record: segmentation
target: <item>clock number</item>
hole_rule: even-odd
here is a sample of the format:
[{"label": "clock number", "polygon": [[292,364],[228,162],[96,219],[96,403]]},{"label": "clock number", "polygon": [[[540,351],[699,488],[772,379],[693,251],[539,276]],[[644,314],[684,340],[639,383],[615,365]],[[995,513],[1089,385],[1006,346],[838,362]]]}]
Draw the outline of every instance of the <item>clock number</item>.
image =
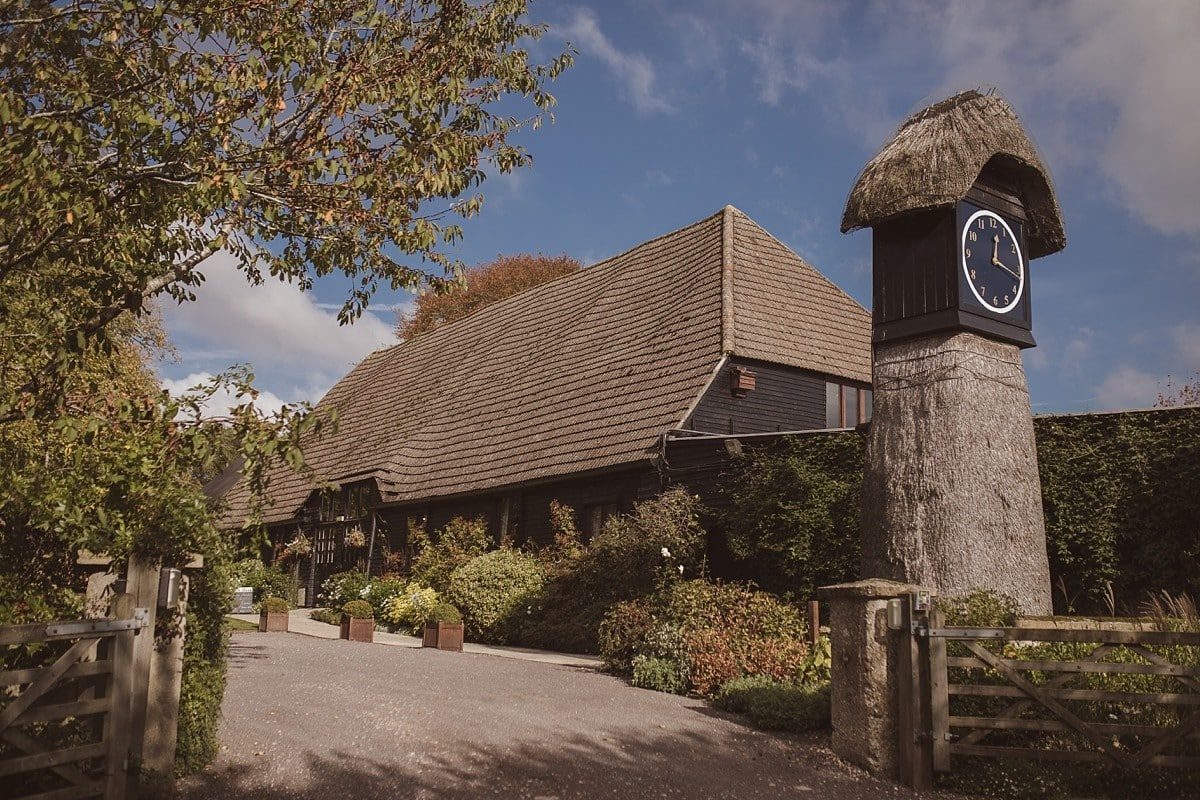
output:
[{"label": "clock number", "polygon": [[1010,302],[1010,295],[1005,294],[1004,299],[1004,303],[1007,304]]},{"label": "clock number", "polygon": [[975,280],[977,278],[976,271],[975,269],[971,269],[970,272],[970,276],[971,280]]},{"label": "clock number", "polygon": [[969,232],[968,237],[971,242],[977,241],[977,233],[973,230]]},{"label": "clock number", "polygon": [[965,258],[969,260],[971,257],[971,251],[969,247],[968,247],[966,248],[965,249]]},{"label": "clock number", "polygon": [[997,227],[997,223],[996,218],[992,217],[990,218],[989,219],[990,223],[990,227],[994,229],[995,228]]},{"label": "clock number", "polygon": [[992,304],[995,306],[999,305],[999,300],[998,296],[993,296]]},{"label": "clock number", "polygon": [[1013,254],[1017,254],[1017,249],[1016,244],[1015,242],[1011,244],[1011,253]]},{"label": "clock number", "polygon": [[983,218],[978,219],[978,228],[981,230],[985,228],[985,222]]},{"label": "clock number", "polygon": [[980,290],[980,294],[986,294],[986,286],[981,285],[979,288]]},{"label": "clock number", "polygon": [[1012,292],[1014,295],[1018,294],[1018,287],[1017,285],[1013,285],[1012,290]]}]

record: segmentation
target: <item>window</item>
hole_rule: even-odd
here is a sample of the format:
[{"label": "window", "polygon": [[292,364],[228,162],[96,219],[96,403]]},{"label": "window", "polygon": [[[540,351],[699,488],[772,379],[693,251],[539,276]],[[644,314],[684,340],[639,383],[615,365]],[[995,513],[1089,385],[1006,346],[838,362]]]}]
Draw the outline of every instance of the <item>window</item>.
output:
[{"label": "window", "polygon": [[826,382],[826,428],[844,428],[870,421],[872,417],[872,391],[850,385]]},{"label": "window", "polygon": [[589,539],[598,535],[607,519],[620,513],[619,503],[614,502],[583,505],[581,513],[581,526],[583,535]]}]

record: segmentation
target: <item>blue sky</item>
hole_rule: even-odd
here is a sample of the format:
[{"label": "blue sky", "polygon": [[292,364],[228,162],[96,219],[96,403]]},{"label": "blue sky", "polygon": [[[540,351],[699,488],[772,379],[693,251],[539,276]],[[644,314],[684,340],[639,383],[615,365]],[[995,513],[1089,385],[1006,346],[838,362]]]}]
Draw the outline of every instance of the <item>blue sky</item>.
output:
[{"label": "blue sky", "polygon": [[[579,52],[575,66],[551,88],[559,100],[555,123],[521,138],[534,157],[533,167],[485,182],[483,215],[468,223],[459,255],[469,264],[512,252],[568,253],[589,264],[703,217],[730,203],[739,207],[862,303],[870,303],[870,231],[838,232],[842,206],[858,172],[907,114],[928,102],[978,84],[996,85],[1013,104],[1042,150],[1057,186],[1068,237],[1066,250],[1031,266],[1036,348],[1024,353],[1035,412],[1099,410],[1150,406],[1169,375],[1185,379],[1200,369],[1200,45],[1200,3],[1190,2],[916,2],[808,3],[790,0],[612,2],[535,2],[531,16],[553,26],[535,50],[546,59],[569,41]],[[281,283],[250,289],[219,256],[195,304],[165,311],[180,360],[162,366],[165,385],[179,389],[237,362],[252,362],[268,403],[317,398],[360,357],[390,340],[393,309],[408,297],[380,294],[375,311],[347,330],[333,320],[347,287],[343,281],[322,282],[308,295]]]}]

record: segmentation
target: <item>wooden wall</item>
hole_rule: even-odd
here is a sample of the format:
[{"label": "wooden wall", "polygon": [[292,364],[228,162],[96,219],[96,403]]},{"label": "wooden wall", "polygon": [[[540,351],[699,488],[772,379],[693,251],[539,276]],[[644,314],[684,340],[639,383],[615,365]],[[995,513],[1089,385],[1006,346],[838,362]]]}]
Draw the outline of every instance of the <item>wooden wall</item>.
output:
[{"label": "wooden wall", "polygon": [[[825,377],[813,372],[771,363],[731,358],[722,368],[686,423],[687,429],[722,434],[735,434],[817,429],[825,428]],[[733,372],[738,366],[755,373],[755,388],[738,397],[731,389]]]}]

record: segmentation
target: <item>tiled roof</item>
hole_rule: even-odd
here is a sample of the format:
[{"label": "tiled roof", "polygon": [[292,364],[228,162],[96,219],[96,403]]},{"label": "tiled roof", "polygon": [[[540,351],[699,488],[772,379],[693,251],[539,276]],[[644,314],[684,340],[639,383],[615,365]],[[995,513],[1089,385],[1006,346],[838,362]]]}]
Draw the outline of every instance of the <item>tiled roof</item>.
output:
[{"label": "tiled roof", "polygon": [[[318,479],[339,482],[356,477],[376,476],[387,500],[413,500],[470,492],[644,460],[664,431],[677,425],[704,388],[723,352],[795,366],[860,381],[870,380],[870,316],[865,310],[738,210],[727,206],[724,211],[595,265],[481,309],[467,317],[368,356],[328,392],[317,408],[338,408],[339,430],[305,445],[305,454]],[[310,481],[281,467],[273,473],[264,520],[275,523],[292,518],[312,490]],[[244,485],[229,492],[225,524],[239,525],[248,510]]]}]

